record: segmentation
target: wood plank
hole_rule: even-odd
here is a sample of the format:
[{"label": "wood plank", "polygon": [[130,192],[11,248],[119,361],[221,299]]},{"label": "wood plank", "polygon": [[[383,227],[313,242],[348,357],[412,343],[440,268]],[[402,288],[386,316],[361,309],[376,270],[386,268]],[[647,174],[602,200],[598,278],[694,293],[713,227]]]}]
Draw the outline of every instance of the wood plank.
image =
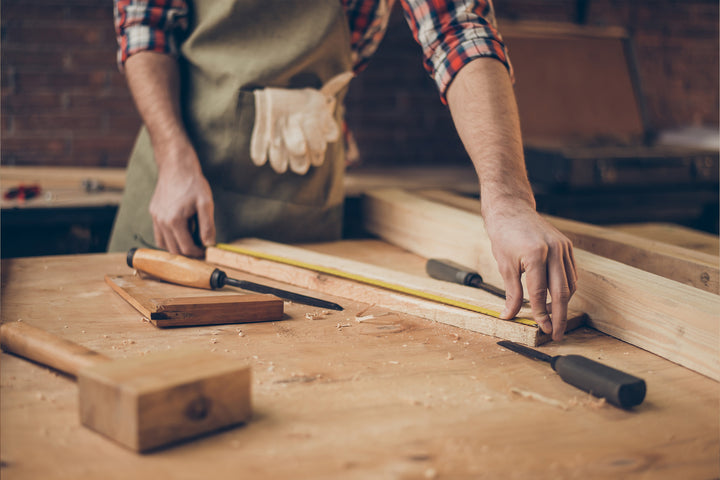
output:
[{"label": "wood plank", "polygon": [[362,167],[348,169],[344,181],[345,193],[347,197],[357,197],[366,191],[379,188],[401,188],[406,189],[429,188],[451,188],[455,190],[475,195],[479,190],[475,171],[471,165],[464,166],[451,166],[439,167],[435,166],[407,168],[401,167]]},{"label": "wood plank", "polygon": [[[195,347],[224,353],[230,363],[251,365],[253,414],[247,425],[146,455],[133,454],[79,425],[76,384],[67,378],[8,354],[0,354],[0,438],[3,479],[141,480],[207,478],[230,480],[242,477],[279,479],[359,479],[582,478],[618,478],[634,480],[653,478],[716,478],[720,477],[718,411],[720,392],[717,382],[590,328],[580,328],[561,342],[551,342],[539,348],[550,355],[581,354],[644,378],[649,386],[645,403],[631,412],[603,405],[564,382],[543,363],[529,360],[499,347],[493,337],[434,322],[355,301],[338,299],[347,310],[307,319],[308,306],[287,303],[285,321],[162,330],[139,320],[139,314],[104,283],[103,276],[128,273],[124,253],[11,259],[2,261],[1,322],[24,320],[114,358],[134,357]],[[408,255],[402,253],[394,261],[388,247],[381,254],[386,268],[401,269]],[[355,323],[354,315],[376,314],[375,319]],[[358,255],[370,255],[378,241],[372,241]],[[273,281],[247,275],[252,281],[269,283]],[[351,247],[363,249],[363,242],[353,241]],[[278,288],[294,288],[277,282]]]},{"label": "wood plank", "polygon": [[105,279],[108,285],[152,323],[159,327],[171,327],[272,321],[281,320],[283,316],[283,301],[273,295],[259,294],[231,294],[227,292],[205,292],[200,296],[201,290],[177,286],[151,279],[142,278],[136,275],[111,276],[106,274]]},{"label": "wood plank", "polygon": [[[542,216],[571,239],[575,247],[697,288],[714,293],[720,293],[720,260],[716,256],[651,239],[643,238],[627,233],[590,224],[548,215]],[[480,201],[443,190],[428,190],[417,192],[423,197],[478,214],[480,213]]]},{"label": "wood plank", "polygon": [[685,227],[677,224],[658,222],[647,222],[649,223],[629,224],[619,224],[607,226],[609,228],[648,239],[654,240],[705,253],[716,257],[720,256],[720,236]]},{"label": "wood plank", "polygon": [[[542,333],[533,322],[526,324],[515,321],[507,321],[488,315],[408,294],[402,292],[417,291],[470,306],[474,306],[497,313],[502,307],[502,300],[486,292],[472,288],[405,273],[364,263],[310,251],[302,248],[256,239],[245,239],[234,242],[232,246],[260,253],[314,265],[346,275],[350,278],[310,270],[294,265],[285,264],[215,247],[207,248],[205,259],[209,262],[278,280],[311,290],[375,304],[382,307],[505,339],[509,339],[529,345],[537,345],[547,342],[550,337]],[[572,312],[568,324],[568,331],[577,328],[585,320],[582,313]],[[392,284],[399,287],[398,292],[357,281],[361,278],[369,279],[384,285]],[[530,309],[522,309],[519,317],[530,317]]]},{"label": "wood plank", "polygon": [[[602,331],[720,381],[720,337],[718,315],[720,311],[720,298],[715,295],[576,248],[575,255],[579,278],[578,290],[571,301],[571,307],[588,313],[590,325]],[[477,247],[489,243],[481,218],[477,215],[433,202],[403,191],[385,190],[367,193],[365,201],[365,216],[367,229],[386,240],[421,255],[445,257],[460,263],[488,268],[491,251]],[[473,263],[472,257],[478,255],[479,250],[483,257]]]}]

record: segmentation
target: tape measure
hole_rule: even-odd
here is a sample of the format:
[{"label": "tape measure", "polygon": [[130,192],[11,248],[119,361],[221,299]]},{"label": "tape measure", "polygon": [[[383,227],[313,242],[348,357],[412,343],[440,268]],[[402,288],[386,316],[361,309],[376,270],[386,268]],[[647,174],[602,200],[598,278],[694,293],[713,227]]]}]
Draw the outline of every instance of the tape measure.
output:
[{"label": "tape measure", "polygon": [[[494,317],[500,319],[500,312],[420,290],[403,286],[357,274],[351,273],[330,267],[321,266],[273,254],[257,251],[236,245],[220,243],[214,246],[219,249],[242,254],[256,258],[263,259],[335,276],[409,295],[468,310]],[[537,323],[532,319],[517,317],[508,321],[538,328]]]}]

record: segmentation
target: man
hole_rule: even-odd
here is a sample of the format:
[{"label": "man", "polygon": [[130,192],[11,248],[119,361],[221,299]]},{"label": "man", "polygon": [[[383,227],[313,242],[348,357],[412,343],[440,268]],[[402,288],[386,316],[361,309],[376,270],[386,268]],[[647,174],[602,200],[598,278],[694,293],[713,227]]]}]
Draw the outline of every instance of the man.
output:
[{"label": "man", "polygon": [[[287,242],[338,239],[342,217],[344,153],[337,139],[343,89],[349,71],[359,72],[377,47],[385,31],[394,0],[162,0],[150,1],[114,0],[120,62],[144,124],[129,162],[126,192],[114,229],[109,250],[124,250],[141,241],[193,257],[203,255],[191,236],[190,220],[204,245],[253,235]],[[409,24],[424,53],[426,68],[437,83],[442,101],[448,104],[460,136],[478,173],[482,197],[483,215],[508,296],[502,318],[511,319],[520,309],[524,292],[519,278],[525,272],[535,321],[556,340],[563,338],[568,305],[577,281],[571,242],[536,214],[534,199],[525,171],[518,117],[504,45],[495,28],[490,1],[454,0],[400,0]],[[548,291],[552,299],[552,319],[547,301]]]}]

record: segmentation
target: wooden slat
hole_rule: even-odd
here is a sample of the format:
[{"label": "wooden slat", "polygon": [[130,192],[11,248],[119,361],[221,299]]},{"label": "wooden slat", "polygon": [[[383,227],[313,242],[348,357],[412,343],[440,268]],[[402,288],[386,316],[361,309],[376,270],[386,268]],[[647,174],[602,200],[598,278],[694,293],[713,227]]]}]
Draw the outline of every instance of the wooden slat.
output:
[{"label": "wooden slat", "polygon": [[[552,216],[543,215],[549,222],[570,238],[575,247],[697,288],[717,294],[720,290],[720,262],[717,256],[626,233],[581,222]],[[421,196],[474,213],[480,213],[480,201],[446,191],[436,190],[418,191]]]},{"label": "wooden slat", "polygon": [[[576,248],[575,255],[579,278],[578,289],[571,302],[571,306],[588,314],[590,325],[602,331],[720,381],[720,344],[719,323],[720,301],[718,296]],[[367,229],[384,239],[421,255],[441,256],[472,266],[472,256],[482,257],[473,264],[487,266],[492,252],[477,247],[489,243],[480,216],[437,203],[406,192],[395,190],[368,192],[365,201],[365,220]],[[490,271],[482,270],[484,276]]]},{"label": "wooden slat", "polygon": [[[218,248],[208,248],[206,254],[206,261],[303,287],[307,289],[374,304],[400,312],[414,315],[478,332],[531,345],[537,345],[549,341],[549,336],[541,332],[537,327],[512,321],[507,321],[487,315],[425,299],[325,273],[320,273],[296,266],[276,262]],[[405,290],[415,290],[469,304],[497,312],[502,309],[502,300],[486,292],[468,287],[404,273],[372,265],[314,252],[301,248],[255,239],[245,239],[232,244],[244,249],[337,270],[355,277],[361,277],[395,285]],[[576,328],[584,321],[584,315],[574,311],[568,324],[568,330]],[[530,316],[530,311],[526,309],[520,312],[520,316]]]}]

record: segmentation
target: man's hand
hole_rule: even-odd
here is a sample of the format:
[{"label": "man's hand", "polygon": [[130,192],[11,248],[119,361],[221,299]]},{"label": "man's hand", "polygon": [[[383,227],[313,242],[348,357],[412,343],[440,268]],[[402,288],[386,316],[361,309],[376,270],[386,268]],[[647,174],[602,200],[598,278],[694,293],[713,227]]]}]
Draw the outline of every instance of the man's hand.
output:
[{"label": "man's hand", "polygon": [[[510,79],[504,65],[491,58],[479,58],[469,63],[459,71],[447,90],[447,99],[457,130],[476,169],[480,183],[482,213],[491,242],[494,255],[505,283],[507,299],[502,318],[511,318],[517,314],[523,298],[521,276],[524,272],[534,318],[545,333],[553,333],[553,340],[562,339],[567,319],[567,309],[569,300],[575,290],[577,278],[570,241],[535,212],[535,202],[525,169],[518,111]],[[550,315],[546,299],[549,291],[552,301],[552,310]]]},{"label": "man's hand", "polygon": [[[213,213],[214,207],[211,189],[200,169],[196,154],[190,144],[158,161],[158,181],[149,208],[153,223],[153,228],[156,245],[171,252],[200,258],[203,254],[202,248],[194,243],[188,223],[193,216],[197,214],[197,225],[202,243],[206,246],[214,244],[215,238],[215,230]],[[156,157],[165,153],[156,151]]]},{"label": "man's hand", "polygon": [[[571,242],[562,234],[537,214],[533,207],[521,202],[500,207],[493,214],[485,211],[484,215],[487,231],[492,243],[493,253],[505,282],[506,298],[505,308],[501,314],[502,319],[511,319],[519,312],[523,299],[523,288],[520,275],[525,274],[528,293],[534,319],[544,333],[552,333],[553,341],[562,339],[566,327],[568,303],[576,289],[577,277]],[[548,291],[553,303],[547,303]]]}]

